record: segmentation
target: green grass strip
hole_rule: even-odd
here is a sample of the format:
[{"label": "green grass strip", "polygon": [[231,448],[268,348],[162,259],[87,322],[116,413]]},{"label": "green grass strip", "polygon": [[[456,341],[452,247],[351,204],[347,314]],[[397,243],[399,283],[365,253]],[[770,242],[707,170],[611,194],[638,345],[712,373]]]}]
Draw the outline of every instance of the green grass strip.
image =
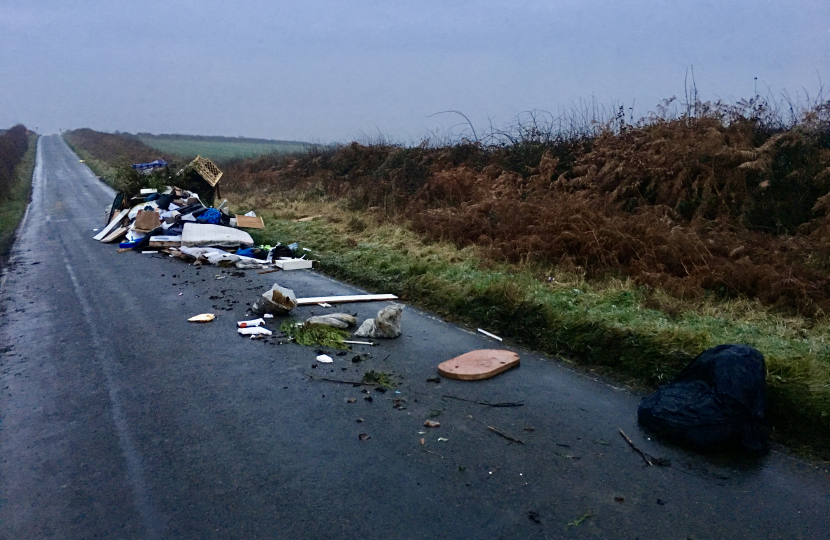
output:
[{"label": "green grass strip", "polygon": [[14,241],[16,230],[24,214],[31,197],[31,189],[36,157],[37,135],[32,133],[28,142],[28,148],[23,158],[15,169],[16,181],[7,198],[0,200],[0,266],[4,263],[9,254]]},{"label": "green grass strip", "polygon": [[723,343],[746,343],[759,349],[767,360],[769,411],[774,440],[825,456],[830,452],[830,346],[827,321],[813,322],[768,312],[758,304],[748,301],[708,305],[673,316],[646,306],[649,293],[626,281],[569,284],[549,283],[539,277],[538,269],[517,267],[479,259],[470,251],[423,243],[413,234],[389,225],[370,226],[349,241],[340,228],[324,220],[299,223],[266,215],[267,229],[256,236],[264,243],[300,241],[326,273],[381,293],[394,293],[408,302],[462,323],[479,326],[545,353],[559,355],[646,389],[669,380],[702,350]]}]

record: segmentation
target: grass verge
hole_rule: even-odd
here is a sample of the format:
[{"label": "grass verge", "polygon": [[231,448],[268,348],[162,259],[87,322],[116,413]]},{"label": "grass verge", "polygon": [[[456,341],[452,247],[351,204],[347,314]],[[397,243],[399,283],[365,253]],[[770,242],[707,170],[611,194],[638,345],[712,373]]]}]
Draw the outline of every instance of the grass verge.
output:
[{"label": "grass verge", "polygon": [[10,192],[8,198],[0,202],[0,267],[5,265],[15,238],[16,230],[24,214],[31,197],[32,180],[36,157],[37,135],[32,133],[29,138],[27,150],[23,158],[15,169],[15,183]]},{"label": "grass verge", "polygon": [[[254,235],[259,243],[298,242],[309,249],[324,272],[378,292],[396,294],[406,301],[460,323],[480,326],[539,351],[560,356],[644,390],[667,381],[702,350],[721,343],[746,343],[759,349],[767,360],[769,411],[775,441],[819,457],[830,458],[830,346],[827,342],[829,321],[781,315],[749,300],[683,302],[669,295],[640,288],[627,279],[585,280],[583,276],[531,264],[493,263],[473,247],[461,249],[446,243],[428,242],[403,226],[379,222],[366,215],[353,213],[332,203],[314,203],[286,200],[271,194],[271,200],[235,198],[230,196],[234,208],[255,208],[265,219],[266,229]],[[326,217],[304,222],[293,221],[312,214]]]},{"label": "grass verge", "polygon": [[74,143],[71,137],[65,132],[61,136],[73,152],[79,156],[95,175],[101,179],[111,187],[115,188],[115,167],[102,160],[97,159],[88,151],[81,146]]}]

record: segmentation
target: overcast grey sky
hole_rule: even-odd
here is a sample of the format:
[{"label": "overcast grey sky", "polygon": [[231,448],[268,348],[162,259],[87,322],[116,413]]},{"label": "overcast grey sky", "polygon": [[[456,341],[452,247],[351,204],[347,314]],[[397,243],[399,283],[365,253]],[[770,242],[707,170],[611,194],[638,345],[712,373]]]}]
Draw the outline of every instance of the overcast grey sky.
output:
[{"label": "overcast grey sky", "polygon": [[456,118],[426,116],[447,109],[460,109],[482,128],[489,119],[503,126],[525,109],[555,110],[594,96],[601,104],[617,100],[645,114],[664,98],[683,94],[685,70],[692,64],[702,98],[751,98],[757,76],[760,90],[817,91],[820,77],[830,86],[830,0],[732,0],[683,2],[636,0],[441,0],[377,1],[89,0],[0,0],[0,128],[21,122],[44,133],[82,127],[113,131],[245,136],[330,142],[381,132],[401,141],[417,140],[431,129],[451,127]]}]

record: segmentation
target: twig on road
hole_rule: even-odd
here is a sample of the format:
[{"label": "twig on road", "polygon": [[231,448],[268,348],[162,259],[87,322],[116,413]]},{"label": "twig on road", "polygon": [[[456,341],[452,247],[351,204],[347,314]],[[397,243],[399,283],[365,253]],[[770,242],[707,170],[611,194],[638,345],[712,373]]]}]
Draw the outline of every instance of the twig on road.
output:
[{"label": "twig on road", "polygon": [[437,456],[442,459],[444,459],[444,457],[437,453],[429,450],[423,449],[422,449],[423,451]]},{"label": "twig on road", "polygon": [[502,437],[513,442],[515,442],[523,445],[525,443],[521,440],[513,437],[500,431],[492,426],[488,426],[488,429]]},{"label": "twig on road", "polygon": [[447,398],[468,402],[491,407],[520,407],[525,405],[521,402],[512,402],[490,403],[491,402],[472,400],[468,399],[449,395],[442,395],[442,397]]},{"label": "twig on road", "polygon": [[639,454],[648,466],[670,466],[671,464],[670,460],[663,458],[656,458],[639,449],[633,442],[624,432],[621,428],[619,432],[630,447]]},{"label": "twig on road", "polygon": [[373,382],[351,381],[334,379],[323,377],[317,377],[312,375],[308,375],[310,379],[343,384],[349,384],[355,386],[365,385],[368,386],[376,386],[379,384]]}]

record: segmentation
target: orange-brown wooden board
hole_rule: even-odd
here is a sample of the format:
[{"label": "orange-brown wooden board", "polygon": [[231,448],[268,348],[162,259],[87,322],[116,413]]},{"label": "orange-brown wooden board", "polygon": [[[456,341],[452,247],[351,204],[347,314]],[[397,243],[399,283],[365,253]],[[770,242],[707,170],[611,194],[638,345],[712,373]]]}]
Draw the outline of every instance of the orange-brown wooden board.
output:
[{"label": "orange-brown wooden board", "polygon": [[517,353],[505,350],[487,349],[483,350],[474,350],[442,363],[438,366],[438,370],[441,375],[448,378],[463,380],[479,380],[489,378],[519,365],[520,359]]},{"label": "orange-brown wooden board", "polygon": [[241,215],[236,215],[237,226],[241,228],[247,228],[264,229],[264,223],[262,217],[253,217]]}]

